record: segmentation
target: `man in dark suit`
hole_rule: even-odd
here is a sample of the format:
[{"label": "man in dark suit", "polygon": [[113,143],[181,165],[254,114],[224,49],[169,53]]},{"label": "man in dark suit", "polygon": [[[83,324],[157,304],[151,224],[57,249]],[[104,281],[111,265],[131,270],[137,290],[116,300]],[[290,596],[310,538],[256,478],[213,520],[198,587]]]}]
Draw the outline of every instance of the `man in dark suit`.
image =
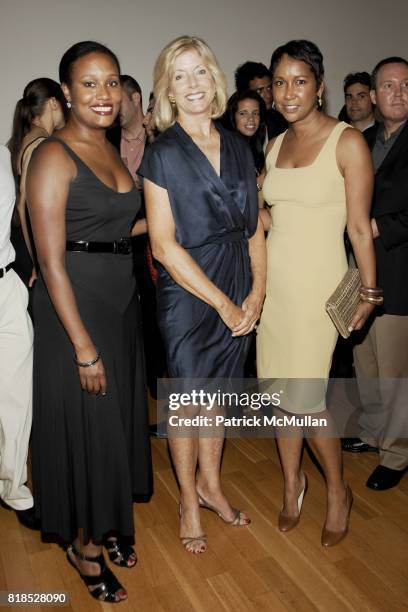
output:
[{"label": "man in dark suit", "polygon": [[358,453],[376,446],[379,450],[380,463],[368,479],[367,486],[376,490],[388,489],[398,484],[408,465],[408,411],[407,407],[408,357],[408,61],[397,56],[380,61],[373,71],[371,97],[381,114],[384,122],[367,130],[364,134],[371,149],[375,172],[375,184],[372,208],[372,225],[377,264],[377,285],[383,289],[384,302],[366,326],[364,339],[354,349],[355,365],[362,403],[362,414],[360,419],[361,433],[360,439],[344,440],[343,449]]}]

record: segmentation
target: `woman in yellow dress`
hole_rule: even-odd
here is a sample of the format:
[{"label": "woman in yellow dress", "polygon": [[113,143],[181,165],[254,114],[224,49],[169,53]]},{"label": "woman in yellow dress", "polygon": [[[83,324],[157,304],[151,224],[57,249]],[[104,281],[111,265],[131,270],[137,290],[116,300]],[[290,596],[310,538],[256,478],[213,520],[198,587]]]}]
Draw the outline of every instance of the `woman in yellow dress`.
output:
[{"label": "woman in yellow dress", "polygon": [[[325,408],[324,393],[337,336],[337,332],[325,310],[325,302],[339,284],[348,267],[343,242],[343,235],[346,224],[364,286],[370,288],[375,287],[375,261],[369,216],[373,182],[373,168],[368,148],[360,132],[321,112],[324,68],[322,55],[315,44],[299,39],[277,48],[272,57],[273,89],[275,107],[289,123],[289,129],[268,144],[266,159],[266,176],[263,187],[264,200],[271,206],[271,224],[267,240],[267,290],[257,340],[258,374],[259,378],[297,379],[290,381],[292,400],[285,409],[299,415],[317,413],[328,418]],[[324,470],[327,486],[327,513],[322,535],[322,545],[329,546],[337,543],[346,536],[353,495],[343,479],[340,440],[320,431],[320,435],[312,435],[308,442]],[[284,477],[284,502],[279,518],[279,528],[285,532],[297,525],[308,480],[300,468],[303,436],[312,434],[300,428],[277,439]],[[360,329],[373,309],[372,303],[361,302],[351,324],[353,329]],[[317,379],[318,399],[309,397],[307,379]]]}]

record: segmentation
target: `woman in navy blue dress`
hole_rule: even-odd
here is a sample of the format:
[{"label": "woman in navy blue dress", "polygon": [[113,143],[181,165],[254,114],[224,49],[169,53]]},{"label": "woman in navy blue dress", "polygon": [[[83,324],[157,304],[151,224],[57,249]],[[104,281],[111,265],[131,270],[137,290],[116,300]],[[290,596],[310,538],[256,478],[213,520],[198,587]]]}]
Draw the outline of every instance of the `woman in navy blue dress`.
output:
[{"label": "woman in navy blue dress", "polygon": [[[149,234],[154,256],[160,262],[158,280],[158,317],[166,348],[170,377],[186,379],[241,378],[250,340],[248,334],[254,330],[263,303],[265,279],[265,258],[263,233],[258,223],[256,178],[250,149],[240,136],[225,130],[213,120],[224,113],[226,100],[225,78],[212,52],[201,39],[186,36],[178,38],[163,49],[155,65],[155,122],[161,134],[147,151],[140,172],[144,179]],[[243,526],[251,522],[244,513],[231,507],[221,489],[220,468],[223,438],[219,437],[172,437],[169,441],[180,487],[180,539],[188,552],[203,553],[207,547],[206,537],[201,528],[199,506],[213,510],[228,524]]]}]

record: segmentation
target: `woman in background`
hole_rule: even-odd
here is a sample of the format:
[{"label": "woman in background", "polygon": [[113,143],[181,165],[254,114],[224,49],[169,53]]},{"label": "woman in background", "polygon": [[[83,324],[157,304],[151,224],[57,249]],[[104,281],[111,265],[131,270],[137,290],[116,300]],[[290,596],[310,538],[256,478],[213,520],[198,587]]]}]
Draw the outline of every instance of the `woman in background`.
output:
[{"label": "woman in background", "polygon": [[[324,398],[337,332],[325,309],[325,303],[341,281],[347,269],[343,237],[346,222],[364,288],[375,288],[375,263],[372,234],[369,216],[373,184],[373,168],[368,148],[360,132],[318,110],[322,103],[324,69],[322,55],[316,45],[308,41],[290,41],[273,52],[271,63],[274,101],[277,109],[289,123],[289,129],[270,142],[267,149],[266,174],[263,189],[264,198],[271,207],[272,222],[267,241],[268,264],[266,297],[258,333],[258,374],[260,378],[287,379],[291,402],[286,404],[286,411],[300,415],[319,413],[330,421]],[[309,443],[324,472],[327,486],[327,513],[321,540],[324,546],[334,546],[346,536],[353,495],[343,479],[340,440],[334,437],[329,426],[325,431],[299,429],[276,437],[284,476],[284,502],[279,518],[279,529],[288,531],[297,525],[308,481],[300,466],[304,434],[309,438]],[[374,305],[361,301],[351,323],[352,329],[360,329],[372,311]],[[303,379],[314,379],[314,385]]]},{"label": "woman in background", "polygon": [[[257,179],[258,201],[260,220],[264,223],[264,214],[269,218],[269,213],[264,210],[265,206],[261,191],[264,178],[264,172],[265,158],[264,149],[266,145],[267,132],[266,121],[267,114],[266,105],[262,97],[255,90],[248,90],[244,91],[237,91],[229,98],[226,111],[222,119],[222,123],[226,128],[237,132],[242,135],[247,142],[251,151]],[[244,370],[244,377],[256,377],[256,341],[255,332],[251,333],[251,342]]]},{"label": "woman in background", "polygon": [[14,114],[12,134],[8,146],[11,152],[12,166],[18,190],[17,195],[17,211],[25,244],[31,259],[31,272],[28,283],[31,288],[36,277],[35,260],[28,223],[26,201],[26,178],[28,166],[33,152],[38,145],[56,130],[61,129],[65,125],[66,103],[60,85],[53,80],[45,77],[32,80],[24,89],[23,96],[17,103]]},{"label": "woman in background", "polygon": [[264,150],[266,135],[266,106],[264,101],[259,94],[252,90],[236,92],[229,98],[226,111],[222,119],[222,123],[227,128],[239,132],[247,141],[252,153],[257,176],[259,176],[264,167],[265,159]]}]

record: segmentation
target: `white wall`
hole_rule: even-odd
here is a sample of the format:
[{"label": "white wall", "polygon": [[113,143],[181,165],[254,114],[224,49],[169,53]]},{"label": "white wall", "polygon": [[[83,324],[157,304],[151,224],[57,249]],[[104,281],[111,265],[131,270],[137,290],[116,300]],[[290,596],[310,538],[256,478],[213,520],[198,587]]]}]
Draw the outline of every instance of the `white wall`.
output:
[{"label": "white wall", "polygon": [[308,38],[319,45],[325,57],[328,106],[331,113],[336,115],[342,104],[342,80],[349,71],[370,70],[379,59],[389,55],[408,55],[406,30],[408,21],[408,2],[404,0],[380,0],[376,5],[370,0],[101,0],[0,0],[0,69],[1,91],[0,142],[5,142],[10,134],[13,109],[27,82],[36,77],[47,76],[57,79],[58,64],[63,52],[73,43],[86,39],[92,39],[108,44],[118,55],[124,72],[136,77],[142,87],[146,100],[152,84],[151,73],[158,51],[170,40],[181,34],[196,34],[205,38],[215,52],[227,76],[231,94],[233,90],[233,73],[236,66],[249,58],[269,65],[271,53],[277,46],[293,38]]}]

